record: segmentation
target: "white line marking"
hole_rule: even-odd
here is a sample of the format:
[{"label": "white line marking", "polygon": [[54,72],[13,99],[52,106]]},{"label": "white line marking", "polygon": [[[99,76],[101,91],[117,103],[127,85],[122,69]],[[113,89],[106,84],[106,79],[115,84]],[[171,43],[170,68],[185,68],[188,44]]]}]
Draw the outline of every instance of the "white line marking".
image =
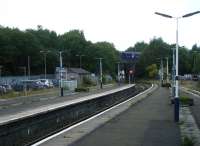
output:
[{"label": "white line marking", "polygon": [[141,95],[142,94],[146,93],[147,92],[153,88],[153,83],[152,86],[148,89],[144,91],[129,99],[110,108],[89,118],[76,124],[65,129],[59,132],[44,139],[35,143],[36,144],[30,145],[33,146],[38,146],[55,137],[72,129],[91,120],[111,110],[131,100],[136,97]]}]

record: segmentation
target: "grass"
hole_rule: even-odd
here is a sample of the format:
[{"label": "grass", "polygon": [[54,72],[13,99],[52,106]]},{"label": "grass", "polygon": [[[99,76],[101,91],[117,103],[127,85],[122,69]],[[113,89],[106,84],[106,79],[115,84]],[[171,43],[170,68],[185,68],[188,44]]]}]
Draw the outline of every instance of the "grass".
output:
[{"label": "grass", "polygon": [[181,96],[180,99],[181,104],[186,105],[191,105],[189,106],[193,105],[193,99],[187,96]]},{"label": "grass", "polygon": [[[27,96],[30,96],[35,95],[48,93],[53,92],[55,92],[59,89],[55,88],[48,88],[50,89],[45,89],[31,90],[27,91]],[[23,91],[17,92],[19,91],[12,91],[10,92],[0,96],[1,99],[6,99],[13,98],[21,96],[25,96],[25,92]]]},{"label": "grass", "polygon": [[200,91],[200,82],[198,81],[187,80],[183,80],[179,82],[181,83],[180,84],[185,87],[190,89]]}]

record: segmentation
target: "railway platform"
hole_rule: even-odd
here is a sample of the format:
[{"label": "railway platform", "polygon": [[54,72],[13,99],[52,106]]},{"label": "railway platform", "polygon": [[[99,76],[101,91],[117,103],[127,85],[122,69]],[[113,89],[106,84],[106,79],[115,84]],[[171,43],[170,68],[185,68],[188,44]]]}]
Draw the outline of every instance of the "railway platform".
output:
[{"label": "railway platform", "polygon": [[[109,111],[101,115],[96,117],[81,124],[76,127],[72,127],[64,132],[58,134],[33,146],[41,145],[39,146],[61,146],[65,145],[76,146],[124,146],[181,146],[181,137],[178,123],[174,123],[173,112],[173,105],[170,104],[169,94],[169,90],[164,88],[159,88],[153,92],[147,94],[147,97],[139,102],[133,103],[134,102],[127,103],[130,105],[121,105],[116,108]],[[114,114],[121,109],[119,108],[124,108],[124,106],[131,106],[123,112],[122,112],[113,118],[110,117]],[[105,121],[104,125],[99,121]]]}]

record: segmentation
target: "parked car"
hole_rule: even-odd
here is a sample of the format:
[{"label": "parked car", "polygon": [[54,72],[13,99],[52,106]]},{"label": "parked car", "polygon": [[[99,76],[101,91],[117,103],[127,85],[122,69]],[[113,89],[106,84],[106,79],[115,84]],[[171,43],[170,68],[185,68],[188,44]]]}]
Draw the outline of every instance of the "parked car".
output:
[{"label": "parked car", "polygon": [[0,85],[0,95],[2,95],[6,93],[6,88]]},{"label": "parked car", "polygon": [[23,80],[22,82],[25,89],[26,86],[26,89],[29,89],[27,90],[32,89],[41,89],[45,88],[44,84],[41,82],[37,80]]},{"label": "parked car", "polygon": [[51,80],[45,79],[39,79],[39,80],[46,88],[50,88],[53,87],[53,82]]},{"label": "parked car", "polygon": [[1,86],[5,87],[6,91],[6,93],[7,93],[13,90],[12,89],[12,88],[10,84],[2,84]]}]

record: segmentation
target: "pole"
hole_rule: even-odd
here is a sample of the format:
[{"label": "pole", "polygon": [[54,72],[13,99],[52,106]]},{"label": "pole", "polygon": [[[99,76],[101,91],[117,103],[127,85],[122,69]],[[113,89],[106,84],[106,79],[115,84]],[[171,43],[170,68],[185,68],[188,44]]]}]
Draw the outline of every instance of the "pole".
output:
[{"label": "pole", "polygon": [[62,52],[61,51],[59,52],[60,56],[60,95],[63,96],[63,91],[62,78]]},{"label": "pole", "polygon": [[163,59],[161,57],[161,87],[163,84]]},{"label": "pole", "polygon": [[[27,96],[27,86],[25,81],[24,88],[25,96]],[[24,71],[24,77],[26,81],[26,67],[23,67]]]},{"label": "pole", "polygon": [[177,25],[176,34],[176,75],[175,80],[176,86],[175,99],[174,103],[175,101],[175,109],[174,107],[175,113],[175,117],[174,118],[175,122],[179,122],[179,94],[178,79],[178,18],[176,18]]},{"label": "pole", "polygon": [[28,56],[28,78],[30,81],[30,56]]},{"label": "pole", "polygon": [[120,87],[120,62],[118,62],[118,84]]},{"label": "pole", "polygon": [[174,103],[175,93],[175,69],[176,71],[175,66],[175,48],[173,48],[173,60],[172,73],[172,96],[171,103]]},{"label": "pole", "polygon": [[167,76],[166,78],[168,84],[169,82],[168,73],[169,75],[168,70],[168,57],[166,57],[167,63],[166,67],[167,66],[166,68]]},{"label": "pole", "polygon": [[45,71],[45,80],[46,78],[46,55],[47,55],[45,51],[44,55],[44,59]]},{"label": "pole", "polygon": [[102,58],[98,58],[100,59],[100,83],[101,81],[100,85],[101,89],[103,88],[102,75]]}]

